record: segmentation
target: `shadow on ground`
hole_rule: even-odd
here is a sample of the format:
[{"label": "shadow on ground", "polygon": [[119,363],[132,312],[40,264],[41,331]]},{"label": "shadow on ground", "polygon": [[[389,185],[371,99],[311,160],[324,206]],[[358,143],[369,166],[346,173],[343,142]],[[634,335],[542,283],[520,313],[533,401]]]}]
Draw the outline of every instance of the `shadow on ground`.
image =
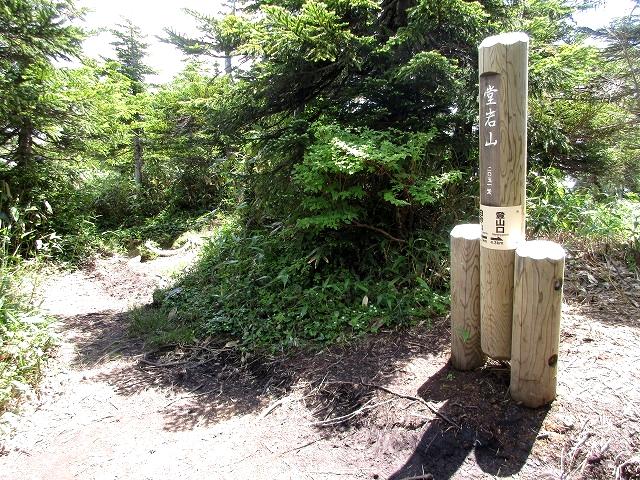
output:
[{"label": "shadow on ground", "polygon": [[[358,339],[348,345],[332,346],[320,352],[301,352],[277,358],[246,356],[222,339],[205,339],[198,345],[149,351],[141,339],[127,337],[128,315],[116,310],[135,288],[141,297],[150,297],[151,276],[137,273],[122,282],[119,276],[127,262],[112,262],[104,288],[120,302],[106,311],[68,317],[64,320],[65,335],[75,346],[74,366],[93,380],[109,385],[118,395],[136,398],[151,390],[159,391],[150,418],[157,419],[157,426],[171,432],[184,432],[250,414],[263,414],[283,400],[266,420],[251,418],[237,428],[245,434],[247,425],[258,425],[266,432],[276,424],[295,430],[297,447],[292,449],[282,441],[282,452],[273,447],[273,459],[285,454],[302,455],[300,450],[339,448],[347,464],[377,472],[378,478],[404,479],[429,473],[435,478],[476,478],[484,474],[506,477],[531,471],[523,468],[529,458],[534,466],[557,464],[562,451],[575,438],[578,419],[591,417],[595,438],[631,439],[628,425],[637,415],[635,353],[638,317],[626,302],[640,303],[640,290],[617,290],[598,277],[595,282],[580,270],[576,279],[569,275],[566,290],[569,303],[563,324],[561,351],[566,363],[560,386],[566,399],[555,404],[552,416],[546,409],[532,410],[520,407],[510,400],[508,392],[508,367],[495,362],[473,372],[457,372],[446,365],[449,340],[448,321],[442,319],[401,332],[389,332]],[[612,463],[633,449],[614,445],[606,458]],[[603,430],[601,419],[605,406],[609,411],[612,427]],[[416,395],[435,408],[447,421],[433,415],[421,401],[409,398]],[[541,448],[530,454],[546,418]],[[115,277],[118,281],[115,294],[109,283]],[[614,471],[602,461],[602,472]],[[580,458],[590,458],[590,449]]]},{"label": "shadow on ground", "polygon": [[508,367],[492,364],[484,368],[471,372],[457,372],[447,365],[420,387],[418,395],[428,402],[444,402],[438,413],[458,424],[457,428],[444,421],[431,422],[419,441],[415,450],[402,467],[389,478],[396,480],[430,473],[437,479],[450,478],[460,469],[469,455],[473,454],[476,465],[484,472],[494,476],[507,477],[518,473],[526,463],[548,411],[547,408],[534,410],[516,405],[510,398],[508,391],[509,374]]},{"label": "shadow on ground", "polygon": [[[126,336],[127,315],[110,312],[102,312],[65,319],[65,330],[75,346],[76,356],[74,363],[77,368],[100,367],[93,379],[111,385],[119,395],[132,396],[151,388],[164,389],[175,395],[175,400],[164,409],[167,430],[177,431],[217,423],[235,416],[258,412],[295,389],[313,393],[306,403],[312,414],[319,422],[345,415],[362,406],[374,393],[370,388],[362,386],[361,382],[385,384],[412,358],[439,354],[446,346],[447,340],[443,321],[435,328],[424,326],[402,333],[385,333],[361,339],[349,345],[331,347],[321,352],[300,353],[279,358],[247,357],[234,348],[210,340],[200,345],[189,347],[174,347],[147,352],[141,340]],[[340,425],[351,429],[358,423],[354,421]]]},{"label": "shadow on ground", "polygon": [[416,358],[433,359],[431,374],[417,392],[427,402],[440,405],[440,413],[461,428],[455,428],[440,419],[424,422],[426,430],[405,431],[405,440],[395,448],[398,455],[408,455],[403,467],[389,477],[396,480],[430,472],[437,478],[448,478],[457,473],[470,454],[475,455],[475,462],[484,472],[498,476],[507,476],[517,473],[525,463],[547,412],[543,410],[530,410],[513,404],[508,395],[508,367],[496,364],[471,372],[457,372],[446,365],[439,370],[435,363],[441,362],[449,340],[447,321],[441,319],[432,327],[424,326],[400,333],[385,333],[364,338],[344,346],[333,346],[319,353],[300,353],[284,358],[244,357],[235,349],[210,340],[198,346],[168,348],[145,353],[143,342],[126,337],[126,314],[103,313],[76,317],[67,320],[67,328],[73,330],[78,366],[104,365],[94,379],[112,385],[119,395],[135,396],[149,389],[167,390],[169,402],[162,411],[167,431],[181,431],[218,423],[233,417],[262,412],[275,402],[297,390],[306,398],[305,405],[311,418],[322,425],[320,435],[335,436],[346,430],[364,432],[376,422],[374,413],[340,419],[386,395],[372,386],[382,386],[403,381],[405,365]]}]

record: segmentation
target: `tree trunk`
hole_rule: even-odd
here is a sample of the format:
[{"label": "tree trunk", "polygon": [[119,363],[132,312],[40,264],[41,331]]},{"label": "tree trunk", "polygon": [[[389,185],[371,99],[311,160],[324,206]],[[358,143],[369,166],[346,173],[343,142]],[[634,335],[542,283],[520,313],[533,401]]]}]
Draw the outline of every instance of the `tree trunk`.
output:
[{"label": "tree trunk", "polygon": [[225,59],[224,57],[225,63],[225,74],[231,76],[232,72],[232,67],[231,56],[230,52],[225,52]]},{"label": "tree trunk", "polygon": [[[224,57],[225,63],[225,73],[231,77],[232,73],[232,65],[231,52],[229,51],[225,51],[225,59]],[[231,5],[231,15],[235,15],[236,13],[236,0],[232,0]]]},{"label": "tree trunk", "polygon": [[32,160],[33,152],[33,126],[30,120],[26,120],[20,127],[18,135],[18,148],[16,154],[17,163],[23,166],[28,164]]},{"label": "tree trunk", "polygon": [[143,150],[142,145],[142,141],[139,135],[135,133],[134,138],[134,181],[138,186],[142,186],[143,180],[142,170],[143,168],[143,155],[142,157]]}]

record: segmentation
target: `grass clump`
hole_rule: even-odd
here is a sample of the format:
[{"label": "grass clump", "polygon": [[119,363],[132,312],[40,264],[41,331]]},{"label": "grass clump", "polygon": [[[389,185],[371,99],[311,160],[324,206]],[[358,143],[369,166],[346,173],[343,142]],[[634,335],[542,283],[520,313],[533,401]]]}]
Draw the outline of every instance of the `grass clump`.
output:
[{"label": "grass clump", "polygon": [[186,324],[177,318],[177,309],[173,309],[168,312],[164,309],[153,306],[151,307],[138,307],[129,312],[130,323],[129,328],[129,334],[137,337],[141,336],[145,338],[147,343],[155,346],[164,345],[187,344],[195,342],[197,338],[197,329],[195,325]]},{"label": "grass clump", "polygon": [[47,351],[55,344],[50,320],[38,312],[34,305],[33,298],[27,293],[30,289],[28,277],[29,271],[23,264],[4,255],[0,263],[0,413],[8,410],[19,396],[34,387],[41,377],[43,366],[47,358]]},{"label": "grass clump", "polygon": [[529,176],[527,218],[531,239],[542,235],[567,237],[569,241],[589,242],[604,249],[614,249],[635,264],[640,256],[640,196],[630,191],[621,192],[614,194],[596,190],[591,186],[571,185],[564,174],[556,169],[550,168],[542,172],[532,172]]},{"label": "grass clump", "polygon": [[278,224],[248,230],[234,217],[230,217],[219,226],[210,241],[204,246],[200,261],[171,287],[156,293],[157,308],[133,314],[132,332],[148,333],[157,344],[212,335],[237,339],[246,347],[275,351],[295,347],[347,340],[353,336],[428,320],[431,316],[445,313],[448,307],[446,264],[448,257],[446,242],[438,237],[417,236],[402,247],[376,238],[367,243],[339,239],[329,234],[313,243],[307,238]]}]

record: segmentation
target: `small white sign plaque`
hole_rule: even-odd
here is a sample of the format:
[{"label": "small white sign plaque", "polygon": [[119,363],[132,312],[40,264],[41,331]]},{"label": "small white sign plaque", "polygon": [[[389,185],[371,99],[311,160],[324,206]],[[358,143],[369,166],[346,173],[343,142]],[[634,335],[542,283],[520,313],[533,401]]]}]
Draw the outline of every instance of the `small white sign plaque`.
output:
[{"label": "small white sign plaque", "polygon": [[515,250],[524,239],[523,231],[524,225],[524,211],[522,206],[510,206],[500,207],[480,205],[481,245],[486,248],[498,250]]}]

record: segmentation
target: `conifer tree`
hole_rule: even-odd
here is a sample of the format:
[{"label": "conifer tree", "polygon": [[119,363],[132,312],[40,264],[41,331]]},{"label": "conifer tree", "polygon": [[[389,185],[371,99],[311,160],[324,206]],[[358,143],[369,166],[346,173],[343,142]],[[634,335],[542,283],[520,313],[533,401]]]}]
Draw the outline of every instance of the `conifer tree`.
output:
[{"label": "conifer tree", "polygon": [[244,22],[240,15],[243,10],[239,0],[230,0],[222,5],[224,11],[217,16],[213,16],[197,12],[190,9],[185,9],[186,13],[190,15],[197,22],[198,28],[202,34],[198,37],[188,36],[177,32],[171,29],[165,29],[167,36],[163,41],[174,45],[185,54],[190,55],[205,56],[211,58],[224,60],[224,73],[232,78],[233,70],[233,58],[239,55],[236,51],[242,42]]},{"label": "conifer tree", "polygon": [[597,38],[607,43],[603,51],[604,60],[616,66],[613,78],[608,79],[610,84],[607,92],[612,99],[622,101],[640,119],[640,0],[635,0],[635,6],[629,15],[615,19],[608,27],[590,32]]},{"label": "conifer tree", "polygon": [[[148,44],[144,42],[145,37],[138,28],[130,20],[126,20],[124,24],[120,24],[110,32],[117,38],[111,43],[115,48],[117,60],[119,64],[118,71],[130,80],[130,93],[134,99],[144,93],[146,89],[145,82],[145,75],[154,73],[152,69],[143,62],[147,52]],[[132,119],[132,138],[134,169],[134,181],[140,186],[143,182],[143,139],[142,114],[139,110],[134,108]]]},{"label": "conifer tree", "polygon": [[5,0],[0,5],[0,89],[3,93],[0,97],[0,157],[15,162],[20,166],[28,166],[36,155],[37,147],[48,141],[57,129],[53,127],[65,121],[69,114],[67,108],[49,91],[54,73],[53,60],[66,59],[78,56],[82,33],[70,22],[79,15],[71,1],[29,0]]}]

